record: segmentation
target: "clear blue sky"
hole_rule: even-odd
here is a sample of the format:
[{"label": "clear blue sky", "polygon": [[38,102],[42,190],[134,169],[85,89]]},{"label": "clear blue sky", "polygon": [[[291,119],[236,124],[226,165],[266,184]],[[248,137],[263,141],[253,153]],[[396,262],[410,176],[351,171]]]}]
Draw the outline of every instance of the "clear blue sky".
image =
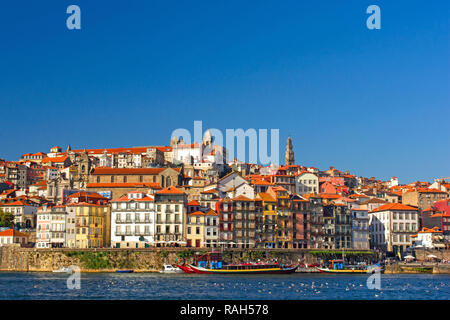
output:
[{"label": "clear blue sky", "polygon": [[[47,151],[54,145],[84,148],[154,145],[167,145],[172,131],[177,128],[193,129],[193,120],[202,120],[204,128],[280,128],[280,155],[283,160],[286,137],[292,135],[297,163],[325,169],[331,166],[360,175],[387,179],[394,175],[399,177],[401,183],[450,176],[449,91],[449,1],[164,1],[18,1],[3,1],[0,5],[0,158],[15,160],[27,152]],[[82,30],[71,31],[66,28],[66,7],[71,4],[80,5],[82,13]],[[381,7],[381,30],[368,30],[366,8],[373,3]]]}]

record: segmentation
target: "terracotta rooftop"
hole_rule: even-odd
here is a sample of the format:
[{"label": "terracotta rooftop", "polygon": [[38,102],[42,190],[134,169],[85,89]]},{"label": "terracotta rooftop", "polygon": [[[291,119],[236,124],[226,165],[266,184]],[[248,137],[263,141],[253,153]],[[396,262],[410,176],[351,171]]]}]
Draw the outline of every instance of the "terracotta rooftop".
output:
[{"label": "terracotta rooftop", "polygon": [[398,203],[388,203],[386,204],[381,206],[371,211],[372,212],[391,211],[415,211],[419,210],[417,208],[402,204]]}]

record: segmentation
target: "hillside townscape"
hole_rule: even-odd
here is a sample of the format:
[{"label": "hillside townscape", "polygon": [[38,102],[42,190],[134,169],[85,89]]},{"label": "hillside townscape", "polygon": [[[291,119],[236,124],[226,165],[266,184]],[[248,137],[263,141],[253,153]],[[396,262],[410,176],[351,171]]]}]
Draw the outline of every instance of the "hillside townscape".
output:
[{"label": "hillside townscape", "polygon": [[326,170],[296,164],[291,137],[288,138],[284,165],[265,166],[233,160],[227,162],[226,148],[214,145],[208,130],[202,143],[184,144],[182,139],[172,138],[169,146],[85,149],[73,150],[69,146],[64,150],[57,145],[46,152],[25,153],[16,161],[0,160],[0,245],[14,244],[25,247],[46,248],[139,248],[161,247],[301,249],[346,250],[376,250],[403,256],[413,248],[444,249],[448,247],[450,231],[450,183],[441,177],[429,182],[416,181],[401,185],[396,177],[384,182],[374,177],[362,177],[330,167]]}]

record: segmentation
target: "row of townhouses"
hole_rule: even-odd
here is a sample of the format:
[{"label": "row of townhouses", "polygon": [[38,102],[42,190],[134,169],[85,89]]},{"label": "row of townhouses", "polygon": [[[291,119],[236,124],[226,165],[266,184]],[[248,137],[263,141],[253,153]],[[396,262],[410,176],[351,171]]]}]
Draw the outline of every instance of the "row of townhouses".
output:
[{"label": "row of townhouses", "polygon": [[17,161],[0,160],[0,214],[13,215],[12,228],[27,238],[27,244],[40,248],[66,247],[71,248],[139,248],[172,246],[238,248],[335,249],[403,251],[419,245],[431,247],[447,247],[450,239],[450,184],[441,178],[431,183],[418,181],[402,186],[394,176],[388,181],[358,176],[332,168],[325,170],[295,164],[292,139],[287,140],[285,166],[273,165],[265,166],[234,160],[228,162],[226,149],[215,144],[208,130],[202,141],[187,144],[176,137],[171,138],[170,146],[154,146],[72,150],[69,145],[64,153],[60,147],[52,147],[48,153],[26,153]]}]

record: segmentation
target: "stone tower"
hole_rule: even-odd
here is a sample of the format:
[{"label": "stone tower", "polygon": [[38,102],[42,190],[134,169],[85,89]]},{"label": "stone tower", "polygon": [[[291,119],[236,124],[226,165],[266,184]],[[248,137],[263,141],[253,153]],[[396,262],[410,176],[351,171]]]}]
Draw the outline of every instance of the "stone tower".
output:
[{"label": "stone tower", "polygon": [[286,150],[285,159],[285,165],[293,165],[295,164],[294,153],[293,149],[292,140],[290,136],[289,136],[287,140]]}]

